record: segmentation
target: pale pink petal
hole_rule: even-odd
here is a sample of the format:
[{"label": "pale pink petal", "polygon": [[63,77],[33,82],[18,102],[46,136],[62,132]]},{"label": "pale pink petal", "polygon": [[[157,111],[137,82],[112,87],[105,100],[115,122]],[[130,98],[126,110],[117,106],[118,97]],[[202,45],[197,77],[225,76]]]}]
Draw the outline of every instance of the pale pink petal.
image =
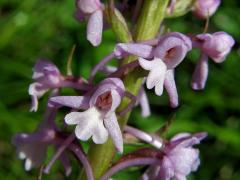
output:
[{"label": "pale pink petal", "polygon": [[215,12],[219,6],[221,2],[221,0],[196,0],[194,4],[193,9],[194,14],[200,18],[205,19],[208,17],[212,16]]},{"label": "pale pink petal", "polygon": [[77,0],[77,5],[80,10],[85,13],[89,13],[90,14],[97,10],[101,9],[102,7],[102,5],[100,1],[98,0]]},{"label": "pale pink petal", "polygon": [[105,117],[104,122],[104,124],[109,133],[109,134],[111,137],[115,146],[118,151],[118,152],[123,153],[123,140],[121,130],[118,123],[117,118],[115,113],[111,113],[108,117]]},{"label": "pale pink petal", "polygon": [[160,170],[158,175],[158,179],[165,180],[169,180],[173,177],[175,172],[174,173],[174,168],[171,160],[166,156],[162,159],[162,162],[160,166]]},{"label": "pale pink petal", "polygon": [[[212,34],[210,39],[204,41],[202,48],[203,48],[204,53],[211,57],[212,58],[214,62],[219,63],[223,62],[231,50],[231,49],[234,44],[235,43],[233,38],[228,34],[224,32],[217,32]],[[204,36],[204,35],[205,34],[201,35]]]},{"label": "pale pink petal", "polygon": [[112,100],[112,105],[110,110],[111,112],[115,111],[118,106],[120,105],[122,98],[116,90],[112,90],[111,92]]},{"label": "pale pink petal", "polygon": [[85,96],[58,96],[50,98],[50,103],[57,106],[65,106],[70,107],[76,109],[87,109],[89,106],[89,97]]},{"label": "pale pink petal", "polygon": [[128,55],[135,55],[144,58],[151,58],[152,56],[152,46],[147,45],[143,44],[131,43],[120,43],[118,44],[117,44],[114,50],[115,56],[118,58],[122,58]]},{"label": "pale pink petal", "polygon": [[191,84],[193,89],[196,90],[201,90],[205,88],[206,80],[207,82],[208,72],[208,59],[207,55],[202,53],[200,59],[199,59],[193,74],[192,78],[192,82]]},{"label": "pale pink petal", "polygon": [[98,144],[102,144],[106,142],[108,138],[108,132],[104,126],[103,121],[102,119],[102,121],[98,121],[96,125],[94,126],[92,130],[93,134],[93,138],[92,136],[94,143]]},{"label": "pale pink petal", "polygon": [[187,175],[191,172],[192,168],[192,163],[193,165],[198,158],[199,154],[199,150],[191,148],[176,148],[172,150],[168,156],[171,160],[174,166],[177,173],[181,173],[182,174]]},{"label": "pale pink petal", "polygon": [[103,12],[101,10],[97,10],[99,11],[94,12],[90,17],[88,21],[87,30],[87,39],[91,42],[93,46],[98,46],[101,42],[102,38],[103,22]]},{"label": "pale pink petal", "polygon": [[146,70],[150,70],[154,68],[154,65],[156,65],[156,61],[152,62],[154,61],[147,60],[143,58],[140,57],[138,60],[141,67]]},{"label": "pale pink petal", "polygon": [[178,106],[178,94],[175,81],[174,76],[174,71],[172,70],[168,70],[166,73],[165,81],[164,82],[164,86],[167,92],[170,99],[170,103],[171,107],[175,108],[176,107]]},{"label": "pale pink petal", "polygon": [[141,113],[142,117],[148,117],[151,113],[148,99],[147,95],[143,87],[142,87],[139,93],[138,97],[139,103],[141,107],[141,111],[142,109]]},{"label": "pale pink petal", "polygon": [[115,105],[110,108],[112,109],[111,111],[115,108],[119,101],[119,96],[122,97],[124,96],[125,88],[123,83],[121,79],[117,78],[108,78],[99,83],[97,88],[93,95],[92,96],[90,100],[90,106],[94,106],[94,105],[96,102],[98,97],[104,93],[106,92],[115,90],[117,92],[113,92],[115,96],[116,94],[117,96],[118,97],[113,97],[114,104]]},{"label": "pale pink petal", "polygon": [[179,38],[169,36],[169,37],[164,39],[164,40],[159,42],[159,44],[154,51],[155,58],[156,57],[157,57],[163,60],[166,64],[168,68],[168,69],[172,69],[176,67],[179,63],[180,64],[185,57],[189,49],[188,48],[183,40]]}]

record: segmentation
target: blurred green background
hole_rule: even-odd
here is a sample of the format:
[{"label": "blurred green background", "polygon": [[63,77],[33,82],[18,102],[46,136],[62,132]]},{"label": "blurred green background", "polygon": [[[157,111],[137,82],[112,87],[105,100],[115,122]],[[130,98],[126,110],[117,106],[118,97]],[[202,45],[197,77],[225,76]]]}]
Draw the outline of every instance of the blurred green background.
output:
[{"label": "blurred green background", "polygon": [[[18,160],[14,148],[11,144],[11,137],[18,132],[32,132],[41,120],[45,105],[45,99],[40,100],[40,107],[38,113],[29,113],[30,98],[27,92],[28,87],[31,82],[32,68],[37,58],[42,57],[53,60],[64,74],[66,70],[66,62],[72,46],[76,44],[76,50],[73,61],[75,75],[88,76],[92,66],[112,50],[116,41],[113,33],[109,30],[104,32],[103,41],[101,46],[94,48],[87,42],[85,35],[86,24],[77,22],[73,16],[75,10],[74,1],[60,0],[50,0],[46,1],[34,0],[0,0],[0,7],[0,179],[4,180],[19,179],[36,179],[38,169],[28,173],[24,171],[23,162]],[[155,97],[152,90],[148,92],[151,104],[152,116],[146,119],[140,117],[138,107],[133,113],[129,123],[144,130],[151,132],[155,131],[162,126],[171,115],[176,114],[172,124],[165,137],[169,137],[178,132],[187,131],[191,132],[202,131],[207,131],[209,136],[199,147],[201,151],[201,165],[198,172],[192,174],[188,179],[213,180],[240,180],[240,174],[240,87],[240,51],[239,47],[240,27],[240,0],[224,0],[220,8],[210,21],[209,33],[222,30],[229,33],[235,38],[236,42],[234,49],[223,64],[215,64],[210,60],[210,71],[206,89],[200,92],[194,92],[190,87],[190,81],[199,52],[194,50],[177,69],[176,78],[181,105],[178,109],[174,110],[168,107],[168,98],[165,93],[162,97]],[[201,33],[205,23],[197,19],[191,13],[181,18],[166,20],[166,23],[171,30],[188,33]],[[55,165],[50,175],[44,175],[42,179],[65,179],[61,166]],[[118,174],[114,179],[136,179],[140,172],[132,168]],[[77,162],[73,160],[74,170],[69,179],[75,179],[79,170]],[[128,150],[133,147],[129,146]]]}]

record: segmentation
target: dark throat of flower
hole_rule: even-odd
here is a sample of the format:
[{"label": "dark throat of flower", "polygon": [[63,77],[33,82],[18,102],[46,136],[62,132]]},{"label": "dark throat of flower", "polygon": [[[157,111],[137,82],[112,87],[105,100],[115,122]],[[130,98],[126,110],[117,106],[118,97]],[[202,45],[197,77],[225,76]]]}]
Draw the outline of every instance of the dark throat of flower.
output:
[{"label": "dark throat of flower", "polygon": [[102,111],[107,111],[111,108],[112,104],[112,95],[110,91],[108,91],[100,95],[97,99],[96,104],[95,104],[98,109]]}]

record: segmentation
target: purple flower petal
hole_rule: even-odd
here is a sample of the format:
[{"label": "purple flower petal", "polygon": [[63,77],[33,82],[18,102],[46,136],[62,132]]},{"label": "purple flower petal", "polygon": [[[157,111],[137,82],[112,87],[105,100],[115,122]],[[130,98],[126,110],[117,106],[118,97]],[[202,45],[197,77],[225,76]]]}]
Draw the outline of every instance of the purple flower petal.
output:
[{"label": "purple flower petal", "polygon": [[98,46],[101,42],[102,38],[103,22],[103,14],[102,10],[97,10],[91,15],[88,21],[87,30],[87,39],[91,42],[93,46]]},{"label": "purple flower petal", "polygon": [[110,110],[111,111],[115,111],[116,108],[120,103],[121,98],[124,96],[125,88],[123,83],[121,79],[117,78],[108,78],[99,83],[99,84],[96,90],[92,96],[90,100],[90,106],[94,106],[96,103],[99,96],[109,91],[112,95],[112,104]]},{"label": "purple flower petal", "polygon": [[116,148],[117,148],[118,152],[123,153],[123,140],[121,130],[118,123],[117,118],[115,114],[116,113],[112,113],[107,117],[105,117],[104,122],[104,124],[109,133],[109,134],[111,137]]},{"label": "purple flower petal", "polygon": [[160,170],[158,176],[159,179],[164,180],[169,180],[174,177],[174,172],[175,174],[174,170],[173,163],[167,156],[163,158],[160,166]]},{"label": "purple flower petal", "polygon": [[199,18],[206,19],[208,17],[212,16],[215,12],[219,6],[221,2],[221,0],[196,0],[194,4],[193,10],[194,14],[198,16]]},{"label": "purple flower petal", "polygon": [[140,89],[140,91],[138,97],[139,103],[141,107],[141,111],[142,109],[141,113],[142,117],[148,117],[151,113],[149,103],[146,92],[145,91],[143,87]]},{"label": "purple flower petal", "polygon": [[178,33],[174,32],[176,33],[170,33],[160,38],[159,44],[158,45],[155,49],[154,52],[154,56],[159,58],[163,60],[166,64],[168,69],[172,69],[176,67],[179,63],[180,64],[185,57],[188,51],[191,50],[192,46],[191,40],[186,36],[182,34]]},{"label": "purple flower petal", "polygon": [[192,170],[192,166],[198,158],[199,154],[199,150],[192,148],[176,148],[172,150],[168,156],[171,160],[174,166],[176,172],[179,173],[180,173],[186,176],[186,175],[190,174],[191,170]]},{"label": "purple flower petal", "polygon": [[98,0],[77,0],[77,7],[83,12],[89,14],[94,13],[95,11],[100,9],[103,8],[103,7],[100,1]]},{"label": "purple flower petal", "polygon": [[164,82],[164,86],[168,94],[170,99],[170,103],[171,107],[175,108],[176,107],[178,106],[178,94],[174,78],[174,71],[172,70],[168,70],[166,73],[165,81]]},{"label": "purple flower petal", "polygon": [[87,96],[58,96],[50,98],[50,103],[56,106],[65,106],[70,107],[76,109],[81,109],[85,110],[85,109],[89,108],[89,99],[91,99]]},{"label": "purple flower petal", "polygon": [[235,43],[233,38],[228,34],[224,32],[217,32],[212,34],[202,34],[195,36],[199,39],[203,41],[202,45],[202,49],[205,54],[206,54],[214,60],[214,62],[219,63],[223,62],[228,54],[231,50],[231,49],[234,44]]},{"label": "purple flower petal", "polygon": [[151,46],[143,44],[131,43],[121,43],[117,44],[114,50],[115,56],[120,59],[128,55],[135,55],[139,57],[146,58],[151,58],[152,56],[152,50],[153,48]]},{"label": "purple flower petal", "polygon": [[208,59],[207,55],[202,53],[194,71],[192,78],[192,82],[191,84],[193,89],[196,90],[201,90],[205,88],[206,80],[207,82],[208,72]]}]

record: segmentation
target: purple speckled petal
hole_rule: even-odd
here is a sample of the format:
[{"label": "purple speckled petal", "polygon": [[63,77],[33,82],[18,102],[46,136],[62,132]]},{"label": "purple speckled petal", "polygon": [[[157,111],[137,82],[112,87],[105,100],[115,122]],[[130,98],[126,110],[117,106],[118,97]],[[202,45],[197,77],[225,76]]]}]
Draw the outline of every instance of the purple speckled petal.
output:
[{"label": "purple speckled petal", "polygon": [[104,124],[109,133],[109,134],[111,137],[115,146],[118,151],[118,152],[123,153],[123,140],[121,130],[118,123],[117,118],[115,113],[110,113],[108,117],[105,117],[104,122]]},{"label": "purple speckled petal", "polygon": [[170,103],[171,107],[173,107],[174,108],[178,106],[178,94],[175,81],[174,76],[174,71],[172,70],[168,70],[166,73],[165,81],[164,82],[164,86],[168,94],[170,99]]},{"label": "purple speckled petal", "polygon": [[98,46],[101,42],[102,38],[103,22],[103,14],[102,10],[97,10],[97,11],[93,13],[90,17],[88,21],[87,30],[87,39],[91,42],[93,46]]},{"label": "purple speckled petal", "polygon": [[198,61],[196,66],[192,77],[192,81],[191,85],[194,90],[201,90],[205,88],[206,80],[207,82],[208,72],[208,59],[207,55],[202,53],[199,60]]}]

